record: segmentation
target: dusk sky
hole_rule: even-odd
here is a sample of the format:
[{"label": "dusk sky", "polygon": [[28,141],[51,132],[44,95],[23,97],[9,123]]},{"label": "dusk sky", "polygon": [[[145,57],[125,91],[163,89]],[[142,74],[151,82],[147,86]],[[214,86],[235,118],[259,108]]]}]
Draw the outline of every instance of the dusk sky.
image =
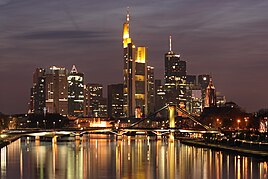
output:
[{"label": "dusk sky", "polygon": [[173,51],[181,55],[183,60],[187,60],[187,74],[211,74],[217,91],[225,95],[228,101],[233,101],[249,112],[268,107],[268,8],[268,1],[258,0],[223,0],[219,1],[211,0],[122,0],[113,1],[108,0],[0,0],[0,111],[7,114],[27,112],[33,73],[36,67],[46,68],[53,65],[64,67],[70,70],[74,63],[79,71],[85,73],[86,83],[101,83],[105,85],[115,83],[123,83],[123,69],[122,28],[125,19],[126,7],[130,6],[130,31],[132,39],[137,46],[148,46],[148,56],[149,64],[155,67],[156,78],[164,78],[164,55],[168,50],[168,37],[172,34],[173,42]]}]

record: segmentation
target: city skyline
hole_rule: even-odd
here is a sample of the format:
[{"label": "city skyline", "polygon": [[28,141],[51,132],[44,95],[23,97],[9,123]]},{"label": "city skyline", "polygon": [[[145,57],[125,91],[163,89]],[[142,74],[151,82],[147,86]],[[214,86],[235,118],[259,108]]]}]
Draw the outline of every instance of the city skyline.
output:
[{"label": "city skyline", "polygon": [[[61,2],[39,2],[27,1],[20,3],[5,1],[0,4],[1,22],[5,22],[0,36],[2,40],[0,44],[0,68],[1,90],[0,111],[6,113],[22,113],[27,112],[32,75],[35,68],[56,65],[70,69],[74,63],[84,73],[87,83],[101,83],[105,85],[122,82],[122,53],[121,44],[122,24],[125,18],[126,6],[130,6],[132,18],[131,33],[136,43],[145,45],[148,49],[148,59],[151,65],[155,67],[156,79],[164,79],[164,55],[169,47],[169,35],[173,36],[173,50],[182,55],[182,59],[187,61],[188,74],[202,74],[207,73],[212,74],[216,88],[226,96],[228,101],[234,101],[247,110],[252,111],[262,108],[267,107],[267,94],[258,92],[259,88],[265,92],[267,88],[264,77],[268,74],[265,70],[266,62],[265,62],[267,42],[259,42],[267,33],[263,27],[267,21],[265,9],[268,3],[253,3],[246,1],[242,4],[228,2],[214,3],[215,9],[203,5],[200,11],[195,6],[195,1],[188,3],[182,1],[178,3],[172,1],[151,3],[146,2],[128,3],[120,3],[113,5],[108,2],[91,3],[83,1],[65,3]],[[28,7],[39,7],[28,12],[38,15],[36,17],[26,15]],[[88,8],[92,10],[91,6],[100,8],[100,12],[87,12]],[[54,5],[60,9],[55,19],[52,18],[57,9]],[[22,8],[12,16],[7,11],[15,12],[18,8]],[[189,8],[190,12],[183,10],[183,6]],[[8,22],[16,19],[18,24]],[[183,12],[174,12],[175,7]],[[19,24],[25,18],[30,20]],[[39,13],[38,8],[45,8]],[[53,14],[45,14],[50,10]],[[188,20],[197,19],[192,23]],[[223,21],[216,22],[218,18]],[[160,6],[166,2],[166,6]],[[172,8],[167,5],[174,5]],[[165,17],[160,17],[161,13]]]}]

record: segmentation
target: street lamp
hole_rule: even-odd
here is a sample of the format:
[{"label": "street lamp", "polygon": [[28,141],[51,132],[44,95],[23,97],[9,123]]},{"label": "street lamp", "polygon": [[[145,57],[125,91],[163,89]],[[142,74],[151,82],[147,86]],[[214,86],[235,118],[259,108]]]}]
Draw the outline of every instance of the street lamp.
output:
[{"label": "street lamp", "polygon": [[238,126],[238,130],[240,125],[241,120],[239,119],[237,119]]},{"label": "street lamp", "polygon": [[46,130],[46,123],[44,119],[43,122]]},{"label": "street lamp", "polygon": [[55,122],[53,122],[54,129],[55,131]]},{"label": "street lamp", "polygon": [[37,128],[39,128],[39,122],[37,120]]},{"label": "street lamp", "polygon": [[245,118],[246,127],[247,129],[248,118],[250,117],[245,117],[244,120]]}]

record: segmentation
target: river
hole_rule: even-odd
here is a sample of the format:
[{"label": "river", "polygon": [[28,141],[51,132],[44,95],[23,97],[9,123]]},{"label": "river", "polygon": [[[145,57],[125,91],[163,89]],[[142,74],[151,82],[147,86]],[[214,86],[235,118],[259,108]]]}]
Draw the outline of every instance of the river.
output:
[{"label": "river", "polygon": [[106,135],[90,135],[82,137],[81,141],[57,142],[57,143],[20,139],[1,149],[1,155],[0,178],[17,179],[23,178],[28,179],[34,178],[47,179],[72,179],[93,178],[91,179],[107,178],[111,179],[122,178],[152,179],[177,178],[201,179],[238,178],[244,179],[251,178],[268,178],[267,171],[267,162],[251,157],[247,157],[208,149],[184,145],[178,141],[172,142],[165,140],[157,140],[147,137],[127,137],[121,140],[114,139],[114,137]]}]

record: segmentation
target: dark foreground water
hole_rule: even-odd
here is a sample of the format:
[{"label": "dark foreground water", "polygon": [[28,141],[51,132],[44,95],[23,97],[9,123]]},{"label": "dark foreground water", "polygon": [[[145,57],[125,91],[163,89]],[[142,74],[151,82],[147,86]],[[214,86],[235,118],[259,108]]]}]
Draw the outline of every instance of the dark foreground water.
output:
[{"label": "dark foreground water", "polygon": [[111,179],[116,178],[158,179],[171,178],[191,178],[195,179],[202,178],[206,179],[229,178],[242,178],[240,179],[252,178],[256,179],[261,178],[267,178],[267,163],[254,158],[240,156],[217,151],[184,145],[177,141],[170,143],[168,141],[154,140],[145,137],[135,138],[126,138],[119,141],[105,135],[92,135],[84,137],[81,142],[77,141],[69,142],[59,142],[55,144],[51,142],[29,141],[20,139],[16,141],[8,146],[1,149],[1,157],[0,174],[1,178],[17,179],[22,178],[28,179],[32,178],[49,179],[58,178],[56,179],[67,178],[71,179],[88,178],[96,179],[99,178],[107,178]]}]

